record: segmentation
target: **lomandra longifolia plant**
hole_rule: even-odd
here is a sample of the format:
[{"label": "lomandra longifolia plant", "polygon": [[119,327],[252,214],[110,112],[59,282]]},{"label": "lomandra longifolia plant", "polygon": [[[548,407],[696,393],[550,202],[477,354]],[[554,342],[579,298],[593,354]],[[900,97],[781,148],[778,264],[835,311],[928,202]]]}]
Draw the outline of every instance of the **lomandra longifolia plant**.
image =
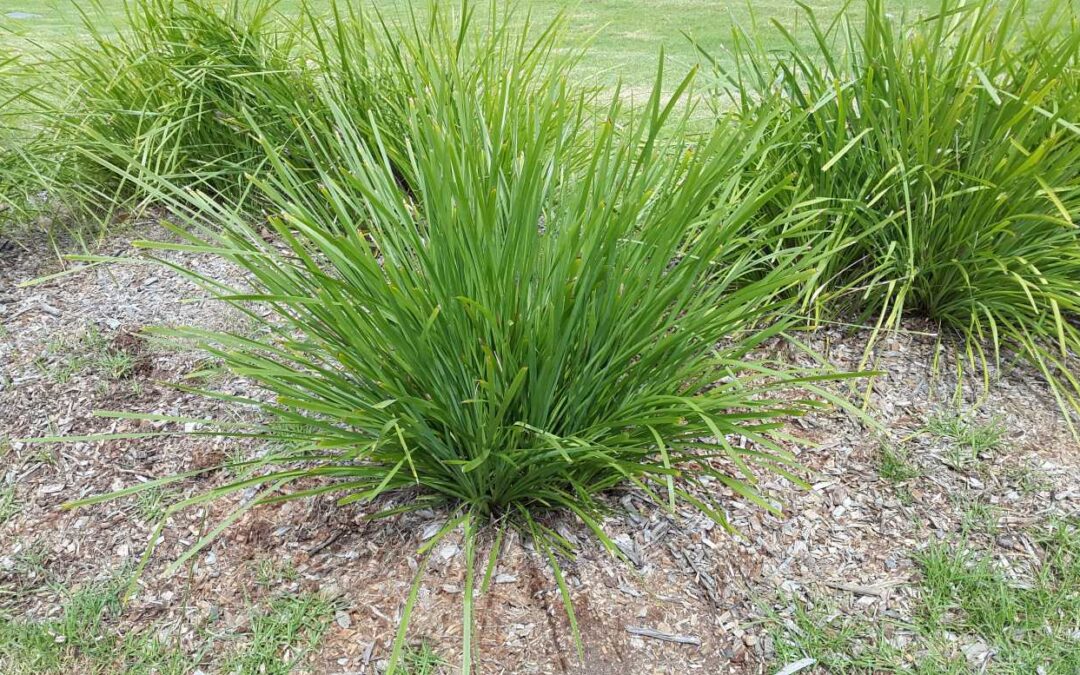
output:
[{"label": "lomandra longifolia plant", "polygon": [[827,256],[802,290],[808,308],[831,319],[839,309],[880,329],[895,328],[904,316],[925,316],[960,338],[970,363],[986,372],[1006,354],[1017,355],[1044,375],[1068,419],[1080,409],[1077,357],[1080,352],[1080,180],[1080,33],[1071,3],[1053,0],[1041,12],[1024,0],[944,0],[926,17],[895,16],[882,0],[864,0],[864,13],[848,12],[826,27],[807,6],[802,13],[814,39],[807,46],[789,35],[783,50],[765,50],[755,35],[736,32],[735,68],[723,69],[733,105],[742,119],[778,119],[766,161],[798,176],[800,189],[833,206],[822,227],[789,236]]},{"label": "lomandra longifolia plant", "polygon": [[0,249],[9,243],[4,236],[16,237],[38,223],[42,204],[35,179],[35,171],[30,158],[37,150],[38,143],[30,103],[35,97],[36,82],[29,76],[30,70],[25,60],[0,46]]},{"label": "lomandra longifolia plant", "polygon": [[[690,76],[664,102],[660,76],[645,109],[628,113],[617,94],[599,117],[563,75],[554,49],[526,80],[509,73],[500,87],[474,88],[447,62],[469,58],[492,38],[463,15],[455,23],[444,18],[420,37],[408,29],[395,37],[408,46],[400,84],[413,92],[404,132],[407,186],[378,132],[372,137],[341,104],[348,94],[328,88],[320,104],[332,112],[334,125],[298,120],[300,136],[311,139],[304,166],[315,166],[321,200],[312,199],[310,177],[268,142],[269,177],[258,185],[274,208],[266,223],[252,223],[242,210],[164,179],[139,178],[183,219],[182,244],[144,243],[145,247],[215,252],[246,272],[246,287],[233,290],[189,272],[220,300],[247,314],[258,328],[253,334],[167,331],[194,341],[267,392],[266,400],[226,399],[261,410],[263,423],[242,429],[218,424],[221,434],[250,434],[284,448],[260,460],[258,474],[190,497],[168,512],[256,487],[261,488],[172,564],[179,566],[250,509],[269,502],[334,495],[340,504],[364,503],[374,517],[433,507],[446,515],[445,526],[419,549],[423,557],[390,659],[392,671],[398,662],[429,550],[460,530],[465,567],[463,671],[471,670],[474,590],[486,588],[506,529],[519,531],[549,563],[580,647],[575,615],[560,563],[575,550],[551,525],[553,511],[577,517],[614,556],[622,555],[604,533],[603,518],[615,502],[604,495],[619,487],[635,487],[663,508],[690,507],[725,525],[725,499],[743,499],[775,512],[779,507],[754,489],[760,472],[774,472],[797,481],[798,468],[780,432],[782,420],[822,403],[812,383],[824,375],[762,361],[755,349],[784,329],[771,318],[786,290],[803,280],[808,257],[778,248],[765,255],[747,244],[743,230],[782,187],[768,175],[748,182],[743,164],[757,156],[767,125],[730,126],[697,143],[689,141],[684,100]],[[797,228],[821,214],[793,209],[770,216],[777,230]],[[114,498],[184,478],[176,475],[74,505]],[[551,32],[534,42],[517,37],[522,56],[547,47]]]},{"label": "lomandra longifolia plant", "polygon": [[294,128],[289,115],[299,106],[312,104],[316,74],[301,48],[306,13],[288,20],[276,13],[276,0],[124,0],[124,24],[103,29],[92,14],[84,15],[83,28],[90,39],[48,50],[41,66],[53,74],[38,102],[42,115],[50,120],[49,152],[39,158],[49,191],[86,215],[105,213],[105,221],[115,212],[142,205],[148,198],[127,175],[142,169],[209,192],[228,193],[229,200],[248,193],[245,174],[258,171],[266,156],[249,120],[257,119],[261,136],[279,147],[288,148]]},{"label": "lomandra longifolia plant", "polygon": [[5,229],[4,223],[13,218],[19,200],[15,197],[17,187],[19,158],[15,139],[17,132],[10,114],[5,113],[22,96],[19,88],[13,84],[15,66],[18,60],[15,56],[0,52],[0,237]]}]

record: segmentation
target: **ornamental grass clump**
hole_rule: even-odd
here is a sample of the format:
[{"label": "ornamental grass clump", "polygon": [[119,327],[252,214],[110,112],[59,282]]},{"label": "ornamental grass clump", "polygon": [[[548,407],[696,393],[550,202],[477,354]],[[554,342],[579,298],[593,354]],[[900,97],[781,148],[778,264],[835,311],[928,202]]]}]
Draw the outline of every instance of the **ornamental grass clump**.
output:
[{"label": "ornamental grass clump", "polygon": [[13,73],[17,61],[16,57],[0,52],[0,235],[4,233],[6,223],[13,218],[16,206],[19,201],[15,196],[18,186],[18,151],[16,139],[18,132],[14,125],[11,114],[7,112],[20,97],[21,93],[18,88],[12,85]]},{"label": "ornamental grass clump", "polygon": [[245,172],[257,171],[266,157],[250,123],[258,119],[260,135],[281,147],[287,147],[294,127],[288,116],[313,98],[314,76],[300,50],[303,19],[288,23],[274,13],[274,0],[228,0],[222,4],[198,0],[125,0],[125,26],[103,31],[87,16],[83,25],[91,39],[53,49],[40,66],[50,71],[52,84],[37,98],[40,110],[54,120],[48,145],[39,156],[51,195],[95,214],[104,208],[110,218],[115,211],[145,203],[146,197],[128,175],[144,171],[236,199],[246,188]]},{"label": "ornamental grass clump", "polygon": [[34,172],[27,160],[28,155],[33,153],[36,141],[32,121],[28,117],[29,101],[33,96],[33,85],[27,76],[24,63],[18,56],[0,49],[0,236],[18,234],[33,216],[36,198]]},{"label": "ornamental grass clump", "polygon": [[[604,533],[603,518],[616,503],[604,494],[632,486],[664,508],[690,507],[726,526],[724,499],[716,488],[773,512],[780,508],[753,486],[762,471],[798,481],[799,469],[781,431],[783,420],[824,402],[813,383],[824,375],[768,362],[755,350],[784,330],[772,317],[811,262],[804,252],[751,247],[743,231],[783,186],[767,174],[749,181],[744,166],[758,155],[767,124],[732,125],[692,144],[683,100],[692,78],[680,82],[671,101],[662,101],[660,77],[644,110],[629,114],[617,96],[599,118],[592,116],[590,99],[567,81],[560,50],[546,49],[553,33],[511,39],[504,23],[475,28],[465,12],[423,30],[392,32],[410,62],[396,71],[409,108],[394,153],[372,114],[365,123],[341,103],[349,92],[328,87],[317,105],[332,116],[297,119],[320,196],[314,199],[311,176],[271,142],[264,143],[269,170],[255,182],[273,208],[266,222],[253,222],[241,207],[162,177],[135,176],[142,188],[181,217],[180,244],[144,242],[146,248],[214,252],[246,271],[245,287],[236,290],[181,268],[218,298],[251,318],[255,333],[215,333],[194,329],[158,332],[195,342],[266,392],[252,400],[206,392],[261,411],[263,423],[243,428],[204,420],[204,432],[264,438],[279,449],[258,461],[258,473],[180,501],[164,514],[253,488],[259,489],[172,564],[176,569],[250,509],[266,503],[331,495],[341,504],[366,504],[372,518],[422,509],[441,509],[446,524],[419,549],[423,557],[390,658],[390,670],[399,662],[428,551],[460,528],[464,543],[464,672],[471,668],[474,590],[487,588],[507,528],[521,532],[550,564],[580,650],[575,614],[560,563],[575,550],[551,523],[555,511],[577,517],[614,556],[623,555]],[[508,52],[533,65],[509,70],[497,86],[477,87],[465,70],[446,64],[481,61],[492,40],[518,46]],[[821,214],[795,207],[770,216],[774,230],[804,228]],[[187,475],[155,480],[75,506],[159,487]]]},{"label": "ornamental grass clump", "polygon": [[[105,224],[119,213],[144,206],[153,200],[141,189],[140,174],[168,178],[173,184],[194,186],[258,213],[263,196],[250,179],[266,168],[265,144],[271,146],[311,187],[318,187],[313,160],[332,170],[341,163],[321,139],[337,134],[329,102],[348,115],[349,130],[369,144],[378,127],[384,149],[404,186],[412,184],[404,143],[412,99],[429,96],[431,88],[407,89],[408,78],[425,77],[435,83],[451,72],[462,97],[471,91],[483,102],[485,91],[505,86],[521,97],[529,90],[561,85],[574,59],[550,60],[559,19],[536,39],[523,43],[508,26],[519,17],[492,4],[486,12],[487,30],[467,53],[432,43],[456,38],[439,32],[438,25],[451,19],[467,27],[479,22],[472,4],[464,3],[459,15],[436,4],[423,16],[411,11],[401,25],[392,27],[379,15],[348,2],[300,3],[290,19],[276,13],[277,0],[125,0],[126,25],[102,32],[88,16],[83,24],[92,39],[50,52],[38,66],[55,75],[33,99],[39,119],[52,120],[30,154],[40,188],[77,215],[92,215]],[[316,189],[310,196],[315,203],[322,199]]]},{"label": "ornamental grass clump", "polygon": [[776,118],[775,141],[762,161],[797,176],[797,185],[832,207],[816,232],[782,233],[765,241],[799,242],[827,256],[801,292],[809,310],[831,319],[846,311],[880,329],[896,328],[904,316],[926,316],[963,341],[969,362],[984,373],[1011,353],[1040,370],[1069,419],[1080,407],[1080,386],[1076,358],[1080,348],[1080,100],[1076,94],[1080,61],[1080,31],[1066,3],[1054,0],[1037,16],[1023,0],[1006,2],[943,0],[934,15],[916,21],[890,14],[882,0],[866,0],[862,20],[844,12],[829,26],[821,26],[808,6],[802,9],[815,41],[805,48],[789,34],[784,50],[766,50],[748,33],[735,32],[735,67],[723,72],[736,114],[745,119]]}]

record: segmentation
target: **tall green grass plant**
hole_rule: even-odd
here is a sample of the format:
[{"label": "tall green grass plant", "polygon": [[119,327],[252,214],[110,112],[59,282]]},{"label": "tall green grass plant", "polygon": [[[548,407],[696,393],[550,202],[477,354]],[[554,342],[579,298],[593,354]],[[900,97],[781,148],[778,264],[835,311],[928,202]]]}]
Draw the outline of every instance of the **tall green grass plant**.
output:
[{"label": "tall green grass plant", "polygon": [[[35,98],[39,116],[49,122],[31,158],[39,167],[43,186],[52,199],[65,204],[72,215],[92,216],[104,222],[146,204],[146,197],[126,175],[145,171],[235,199],[246,187],[245,173],[256,172],[265,161],[262,142],[285,146],[294,127],[289,116],[313,99],[314,77],[300,49],[301,27],[274,14],[275,0],[228,0],[223,4],[195,0],[125,0],[126,25],[109,30],[100,29],[88,15],[84,22],[89,39],[56,47],[39,64],[52,76]],[[251,125],[252,118],[259,120],[259,138]],[[124,151],[108,156],[115,147]]]},{"label": "tall green grass plant", "polygon": [[[645,109],[631,115],[616,97],[599,120],[592,116],[590,100],[569,83],[552,27],[533,38],[514,36],[506,24],[471,25],[468,11],[427,24],[387,29],[403,55],[395,83],[411,93],[399,138],[386,139],[372,112],[364,123],[347,104],[349,83],[323,90],[317,109],[329,110],[330,125],[317,113],[298,122],[318,185],[280,148],[264,142],[270,169],[256,184],[273,208],[266,232],[236,204],[141,171],[133,180],[184,219],[176,231],[183,244],[145,242],[145,248],[216,252],[247,272],[247,286],[237,290],[179,268],[255,322],[257,335],[189,330],[161,332],[193,341],[270,394],[264,399],[223,398],[261,411],[261,426],[215,429],[285,443],[287,448],[262,460],[262,472],[181,501],[165,514],[254,487],[260,489],[172,565],[174,569],[209,544],[226,527],[258,504],[324,495],[368,506],[373,518],[432,507],[444,510],[446,525],[420,548],[423,558],[390,659],[392,671],[400,659],[428,552],[460,528],[464,545],[464,672],[472,666],[474,590],[487,588],[506,530],[520,531],[549,563],[577,640],[577,624],[562,565],[575,548],[553,525],[558,512],[577,517],[615,557],[622,555],[603,529],[611,491],[634,486],[665,508],[690,507],[726,526],[723,492],[774,512],[780,508],[754,487],[762,471],[796,480],[799,469],[781,430],[783,419],[823,404],[813,383],[825,375],[764,361],[755,350],[784,331],[772,314],[813,262],[799,251],[751,247],[744,229],[783,187],[767,175],[748,181],[745,169],[765,141],[766,124],[732,125],[691,144],[682,102],[692,79],[687,76],[664,101],[660,75]],[[793,207],[770,217],[774,230],[799,228],[820,214]],[[161,486],[178,475],[79,503],[88,503]],[[513,69],[499,72],[505,54],[513,55]]]},{"label": "tall green grass plant", "polygon": [[862,17],[851,8],[829,25],[821,25],[808,5],[802,7],[815,39],[814,47],[803,47],[793,37],[780,53],[762,48],[759,35],[735,32],[735,69],[722,72],[731,107],[744,119],[776,118],[776,143],[760,161],[796,175],[798,185],[832,209],[815,231],[784,234],[783,247],[795,242],[831,254],[801,291],[806,307],[821,318],[837,319],[837,308],[881,330],[897,328],[904,316],[926,316],[960,339],[971,363],[987,371],[1013,353],[1042,373],[1067,415],[1080,409],[1080,387],[1076,358],[1080,350],[1080,101],[1077,91],[1080,33],[1068,2],[1051,2],[1045,14],[1036,15],[1025,1],[945,0],[930,17],[893,16],[882,0],[864,0]]}]

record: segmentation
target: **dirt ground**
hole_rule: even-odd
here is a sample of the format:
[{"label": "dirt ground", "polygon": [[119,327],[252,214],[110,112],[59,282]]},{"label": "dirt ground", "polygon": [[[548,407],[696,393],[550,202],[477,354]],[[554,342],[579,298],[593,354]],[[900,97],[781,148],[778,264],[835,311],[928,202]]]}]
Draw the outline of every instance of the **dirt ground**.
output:
[{"label": "dirt ground", "polygon": [[[1025,529],[1042,518],[1080,513],[1080,454],[1048,389],[1035,374],[1019,366],[996,373],[987,392],[979,379],[964,379],[957,389],[953,354],[926,326],[914,324],[877,342],[871,365],[884,374],[876,378],[865,410],[881,427],[873,429],[849,413],[834,410],[791,422],[792,450],[809,469],[810,490],[774,476],[763,476],[762,489],[785,507],[778,518],[717,489],[740,536],[732,536],[690,510],[673,519],[634,489],[610,497],[627,511],[604,525],[633,563],[612,560],[580,525],[566,518],[559,531],[581,541],[581,553],[566,569],[585,644],[584,660],[578,661],[552,573],[524,541],[508,536],[490,593],[477,600],[478,670],[484,673],[756,673],[777,671],[772,628],[787,621],[797,601],[827,598],[842,612],[874,617],[905,617],[915,601],[913,553],[957,534],[971,502],[994,505],[998,527],[984,544],[1019,567],[1038,555]],[[262,450],[239,441],[181,434],[143,439],[29,445],[15,439],[44,436],[181,429],[184,425],[95,417],[96,409],[235,419],[250,413],[173,386],[198,383],[205,356],[142,338],[144,327],[177,325],[242,330],[244,318],[205,299],[196,287],[164,266],[149,264],[98,266],[22,288],[18,284],[60,270],[55,256],[45,247],[0,253],[0,442],[9,445],[0,462],[4,486],[13,486],[16,511],[0,525],[0,607],[14,615],[34,620],[59,615],[63,597],[57,589],[108,577],[138,561],[151,533],[154,505],[132,498],[66,511],[61,503]],[[226,514],[235,500],[173,516],[129,606],[110,631],[152,630],[192,651],[210,618],[234,632],[247,630],[251,607],[281,589],[316,590],[336,600],[339,608],[330,632],[307,664],[316,673],[373,673],[384,663],[419,559],[416,548],[443,522],[441,513],[423,512],[394,520],[370,522],[364,506],[335,507],[331,499],[314,499],[255,509],[173,577],[163,575],[166,566]],[[460,651],[463,572],[457,542],[451,537],[434,552],[409,629],[454,663]],[[952,460],[942,440],[923,431],[933,415],[958,410],[976,420],[994,420],[1005,430],[1001,448],[968,467]],[[868,335],[836,328],[803,337],[839,368],[858,369]],[[881,447],[903,446],[922,475],[901,483],[881,477]],[[106,240],[99,253],[130,256],[132,239],[165,237],[163,229],[151,224]],[[168,257],[218,279],[236,281],[225,264],[207,255],[170,253]],[[299,574],[273,588],[255,582],[259,565],[290,565]],[[194,494],[229,478],[220,471],[179,483],[169,495]],[[258,396],[242,379],[218,376],[207,386],[232,394]],[[28,549],[40,553],[41,566],[27,573],[13,562]],[[684,637],[685,644],[635,634],[636,627]],[[902,647],[912,638],[897,628],[887,638]],[[844,383],[834,390],[859,399]]]}]

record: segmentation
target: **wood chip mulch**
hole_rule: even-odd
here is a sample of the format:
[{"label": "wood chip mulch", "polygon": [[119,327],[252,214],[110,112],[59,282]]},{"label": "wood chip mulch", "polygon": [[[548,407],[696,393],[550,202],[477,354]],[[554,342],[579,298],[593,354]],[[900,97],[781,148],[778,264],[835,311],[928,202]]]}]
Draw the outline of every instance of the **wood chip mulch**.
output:
[{"label": "wood chip mulch", "polygon": [[[866,411],[882,428],[869,428],[857,414],[836,410],[793,421],[789,432],[805,441],[789,447],[809,470],[809,490],[773,475],[762,476],[761,490],[784,506],[783,516],[772,516],[713,483],[710,487],[741,536],[731,536],[699,514],[686,510],[675,519],[633,489],[610,496],[620,513],[604,526],[631,563],[612,560],[583,526],[568,518],[556,524],[565,537],[581,542],[581,555],[565,567],[585,642],[584,660],[579,663],[551,571],[526,542],[508,535],[490,593],[477,599],[478,671],[484,673],[775,673],[771,626],[788,621],[795,603],[827,598],[845,613],[901,619],[911,613],[918,591],[913,554],[933,542],[958,538],[971,502],[989,505],[998,519],[996,532],[966,532],[1021,570],[1040,554],[1027,533],[1050,516],[1080,513],[1080,454],[1048,389],[1035,374],[1019,366],[1002,370],[984,392],[980,378],[955,379],[955,350],[915,322],[879,340],[865,365],[885,373],[874,380]],[[16,285],[60,270],[49,250],[0,252],[0,440],[10,447],[0,459],[2,487],[14,486],[17,510],[0,525],[0,609],[12,616],[34,619],[59,616],[64,598],[57,588],[106,579],[138,560],[150,536],[154,506],[133,497],[72,511],[60,508],[63,502],[263,450],[244,442],[186,435],[39,446],[11,438],[175,429],[177,425],[95,417],[96,409],[238,419],[250,413],[170,387],[207,365],[200,354],[144,341],[141,327],[186,325],[237,330],[243,318],[205,299],[197,288],[168,269],[154,265],[100,266],[23,288]],[[237,635],[247,629],[251,606],[281,592],[317,590],[337,599],[339,608],[332,630],[307,666],[317,673],[374,673],[384,664],[419,558],[415,549],[443,523],[443,513],[421,512],[394,520],[369,522],[362,507],[335,507],[331,499],[314,499],[253,510],[171,579],[163,569],[237,504],[235,500],[177,514],[171,521],[130,605],[111,631],[153,630],[193,653],[201,645],[203,625]],[[435,550],[410,629],[454,664],[460,650],[463,573],[459,540],[450,538]],[[998,419],[1006,431],[1002,446],[965,466],[950,466],[948,441],[922,432],[930,417],[958,406],[980,420]],[[89,367],[59,382],[51,374],[89,330],[105,336],[112,349],[131,354],[135,367],[124,378],[109,378]],[[867,334],[826,327],[805,338],[835,366],[855,371],[863,362]],[[883,443],[904,448],[921,475],[900,484],[881,478],[878,470]],[[215,278],[239,282],[226,264],[208,255],[170,253],[170,257]],[[99,253],[129,256],[131,239],[167,236],[154,224],[106,239]],[[269,588],[257,584],[257,566],[288,563],[299,576]],[[166,496],[192,495],[229,479],[220,471],[179,483]],[[212,386],[236,395],[259,396],[240,378],[220,378]],[[865,390],[838,383],[831,389],[859,402]],[[887,638],[902,648],[913,637],[895,628]],[[792,351],[788,358],[807,365],[811,359]]]}]

